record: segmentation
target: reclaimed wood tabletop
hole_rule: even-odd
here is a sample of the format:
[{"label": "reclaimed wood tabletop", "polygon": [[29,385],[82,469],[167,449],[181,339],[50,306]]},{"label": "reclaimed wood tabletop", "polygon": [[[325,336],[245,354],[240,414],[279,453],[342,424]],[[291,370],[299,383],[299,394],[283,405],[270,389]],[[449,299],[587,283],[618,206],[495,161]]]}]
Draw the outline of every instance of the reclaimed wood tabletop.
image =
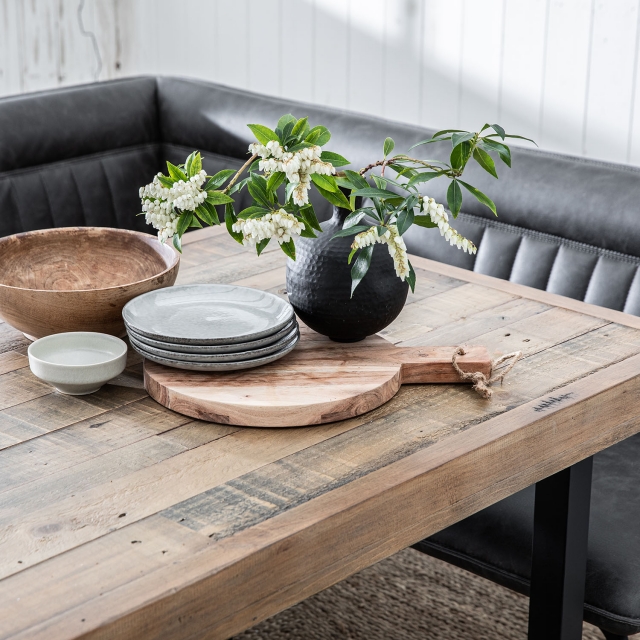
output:
[{"label": "reclaimed wood tabletop", "polygon": [[[496,356],[519,349],[524,356],[489,401],[481,398],[467,385],[406,385],[389,402],[367,414],[339,422],[304,428],[256,429],[203,422],[169,411],[152,400],[141,387],[141,361],[131,350],[126,373],[94,395],[82,397],[61,396],[31,374],[26,355],[27,339],[6,324],[0,324],[0,638],[66,640],[75,638],[166,639],[227,638],[269,616],[503,498],[640,431],[640,318],[415,257],[417,288],[399,318],[381,334],[399,346],[479,344]],[[221,228],[194,231],[186,236],[178,283],[237,283],[284,294],[284,255],[275,248],[258,258],[230,239]]]}]

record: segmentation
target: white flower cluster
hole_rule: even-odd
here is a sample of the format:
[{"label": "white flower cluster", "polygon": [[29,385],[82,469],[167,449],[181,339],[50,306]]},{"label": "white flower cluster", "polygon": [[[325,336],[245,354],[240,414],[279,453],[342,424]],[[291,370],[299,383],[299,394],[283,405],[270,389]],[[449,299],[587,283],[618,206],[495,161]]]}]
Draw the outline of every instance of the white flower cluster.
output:
[{"label": "white flower cluster", "polygon": [[244,237],[243,241],[243,245],[248,246],[254,246],[261,241],[266,239],[275,237],[279,244],[289,242],[292,236],[299,235],[305,229],[305,225],[291,214],[287,213],[284,209],[280,209],[277,213],[267,214],[260,218],[239,219],[232,226],[232,231],[242,233]]},{"label": "white flower cluster", "polygon": [[270,141],[265,145],[256,142],[249,145],[249,150],[252,155],[260,155],[259,169],[268,175],[275,172],[284,172],[290,183],[297,185],[292,194],[294,203],[301,207],[309,203],[308,192],[311,186],[311,174],[331,175],[335,173],[335,169],[332,164],[321,160],[321,147],[316,145],[302,149],[293,153],[284,150],[278,141]]},{"label": "white flower cluster", "polygon": [[471,241],[465,238],[449,225],[447,212],[445,210],[443,205],[436,203],[434,199],[424,197],[424,212],[429,214],[431,219],[434,224],[438,225],[441,235],[449,242],[451,246],[455,245],[460,249],[471,254],[475,254],[478,250]]},{"label": "white flower cluster", "polygon": [[193,211],[207,199],[207,192],[201,189],[207,177],[206,171],[202,170],[186,182],[181,180],[174,183],[173,187],[168,188],[161,184],[158,178],[164,174],[159,173],[155,176],[153,182],[141,188],[139,192],[142,203],[142,210],[145,214],[146,222],[158,230],[158,236],[161,242],[164,242],[176,233],[179,215],[176,209],[183,211]]},{"label": "white flower cluster", "polygon": [[388,250],[393,259],[396,274],[404,281],[410,272],[406,246],[402,237],[399,233],[396,225],[388,225],[384,234],[380,236],[376,227],[372,227],[366,231],[360,233],[356,235],[352,244],[352,249],[361,249],[376,243],[382,243],[387,244]]}]

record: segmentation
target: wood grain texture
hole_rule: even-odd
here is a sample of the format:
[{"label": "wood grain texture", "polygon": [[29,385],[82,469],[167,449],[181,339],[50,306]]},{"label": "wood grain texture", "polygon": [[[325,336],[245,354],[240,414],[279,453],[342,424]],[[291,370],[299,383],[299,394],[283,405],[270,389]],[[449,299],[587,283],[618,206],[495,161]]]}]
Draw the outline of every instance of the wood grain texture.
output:
[{"label": "wood grain texture", "polygon": [[[224,424],[259,427],[289,427],[321,424],[350,418],[373,410],[391,399],[403,384],[426,383],[462,383],[451,362],[455,347],[397,348],[379,336],[372,336],[356,344],[337,343],[302,326],[300,342],[292,352],[276,362],[248,371],[210,374],[173,369],[150,361],[144,363],[145,388],[154,399],[165,407],[192,417]],[[458,359],[459,367],[466,372],[479,372],[489,377],[491,373],[491,358],[484,347],[466,347],[466,354]]]},{"label": "wood grain texture", "polygon": [[[412,257],[418,276],[417,288],[398,320],[384,332],[388,344],[373,339],[370,352],[429,348],[444,344],[482,344],[492,356],[517,349],[525,355],[488,402],[463,384],[403,385],[392,399],[372,411],[330,424],[290,429],[257,429],[209,423],[179,415],[157,404],[138,388],[110,386],[82,401],[59,396],[33,378],[24,361],[24,339],[6,324],[0,324],[0,443],[0,587],[0,638],[67,640],[78,638],[182,640],[225,638],[372,563],[626,437],[639,433],[640,335],[635,318]],[[187,279],[232,282],[240,280],[284,294],[284,258],[274,251],[256,260],[219,230],[189,233],[184,244]],[[142,370],[133,358],[131,375]],[[315,368],[323,363],[319,349]]]},{"label": "wood grain texture", "polygon": [[0,238],[0,315],[7,323],[28,335],[35,338],[66,331],[96,331],[121,336],[125,334],[124,325],[121,315],[122,307],[132,298],[157,288],[170,286],[176,281],[179,265],[179,255],[171,248],[161,244],[152,236],[134,231],[92,227],[72,227],[34,231]]}]

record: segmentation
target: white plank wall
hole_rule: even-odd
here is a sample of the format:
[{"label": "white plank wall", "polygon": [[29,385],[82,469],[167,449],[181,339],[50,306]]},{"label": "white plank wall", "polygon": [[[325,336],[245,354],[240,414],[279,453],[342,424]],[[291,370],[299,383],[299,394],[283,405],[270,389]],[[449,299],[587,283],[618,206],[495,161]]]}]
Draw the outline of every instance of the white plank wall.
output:
[{"label": "white plank wall", "polygon": [[[543,148],[620,162],[640,164],[639,0],[341,0],[181,0],[9,0],[0,0],[0,96],[144,73],[177,74],[201,78],[269,94],[365,112],[410,123],[436,127],[478,128],[486,121],[498,121],[508,129],[536,139]],[[80,7],[85,33],[79,26]],[[96,38],[97,56],[91,34]]]}]

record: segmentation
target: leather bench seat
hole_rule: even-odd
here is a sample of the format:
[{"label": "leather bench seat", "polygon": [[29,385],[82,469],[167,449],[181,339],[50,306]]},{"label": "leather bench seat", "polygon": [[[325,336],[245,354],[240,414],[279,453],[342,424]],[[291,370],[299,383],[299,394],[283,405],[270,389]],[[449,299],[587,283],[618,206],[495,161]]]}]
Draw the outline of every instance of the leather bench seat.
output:
[{"label": "leather bench seat", "polygon": [[[74,225],[112,226],[150,231],[139,212],[138,189],[164,168],[164,160],[180,163],[194,148],[203,152],[205,169],[211,174],[225,167],[239,167],[246,159],[251,136],[246,123],[273,124],[283,113],[309,117],[311,124],[325,124],[333,134],[327,148],[347,156],[355,170],[380,157],[385,136],[393,137],[399,152],[431,136],[432,131],[354,113],[260,95],[195,80],[141,77],[0,99],[0,236],[40,228]],[[500,216],[498,220],[466,192],[461,213],[452,225],[478,245],[477,256],[465,254],[443,242],[437,231],[414,227],[405,236],[409,250],[418,255],[640,316],[640,169],[513,146],[513,170],[499,164],[500,181],[471,166],[464,179],[494,198]],[[640,436],[635,436],[595,456],[585,618],[609,632],[622,635],[640,632],[640,446]],[[534,488],[529,488],[419,543],[416,548],[527,594],[531,553]],[[439,202],[446,203],[447,182],[432,181],[424,189]],[[311,193],[320,220],[331,215],[327,202]],[[447,149],[416,148],[418,157],[446,157]],[[246,206],[248,195],[237,204]]]}]

